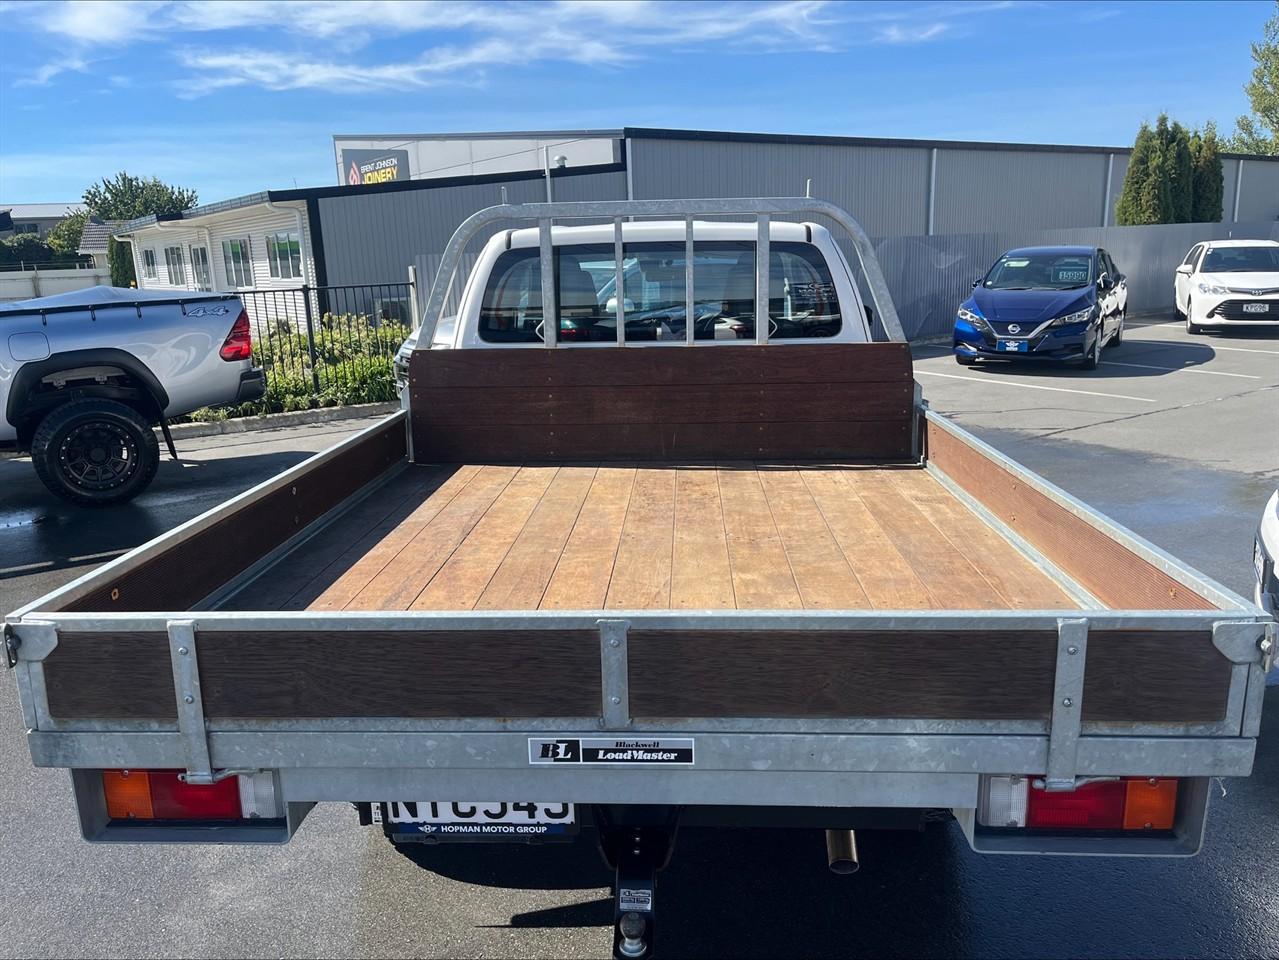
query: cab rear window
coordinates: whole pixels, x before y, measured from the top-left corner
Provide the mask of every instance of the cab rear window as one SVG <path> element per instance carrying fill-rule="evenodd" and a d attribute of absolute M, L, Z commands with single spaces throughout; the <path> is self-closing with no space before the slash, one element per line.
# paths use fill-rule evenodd
<path fill-rule="evenodd" d="M 681 342 L 687 341 L 686 252 L 682 241 L 630 242 L 623 249 L 623 304 L 626 341 Z M 755 244 L 746 240 L 697 242 L 694 249 L 693 337 L 697 340 L 730 342 L 755 338 Z M 838 299 L 828 267 L 818 249 L 807 243 L 770 243 L 769 339 L 819 338 L 836 336 L 842 325 Z M 555 275 L 559 341 L 566 344 L 616 344 L 617 279 L 613 245 L 565 245 L 555 249 Z M 509 250 L 496 260 L 483 295 L 479 323 L 480 338 L 491 343 L 541 343 L 543 318 L 539 251 L 535 249 Z"/>

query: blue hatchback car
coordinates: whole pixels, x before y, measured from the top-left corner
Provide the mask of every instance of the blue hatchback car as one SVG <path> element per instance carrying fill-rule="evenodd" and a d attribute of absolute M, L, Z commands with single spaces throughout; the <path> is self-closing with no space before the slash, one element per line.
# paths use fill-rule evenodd
<path fill-rule="evenodd" d="M 953 337 L 953 352 L 959 365 L 971 365 L 980 360 L 1024 360 L 1073 362 L 1085 369 L 1096 369 L 1103 348 L 1122 342 L 1127 300 L 1126 280 L 1105 249 L 1085 246 L 1044 246 L 1013 249 L 1001 255 L 985 276 L 975 282 L 972 295 L 958 308 Z"/>

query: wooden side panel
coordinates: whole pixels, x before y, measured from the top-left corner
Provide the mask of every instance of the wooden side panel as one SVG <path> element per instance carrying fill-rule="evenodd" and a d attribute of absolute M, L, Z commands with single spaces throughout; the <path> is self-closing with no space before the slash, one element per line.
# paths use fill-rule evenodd
<path fill-rule="evenodd" d="M 912 389 L 910 353 L 903 343 L 754 346 L 718 345 L 667 348 L 417 351 L 410 365 L 415 450 L 419 460 L 499 462 L 563 460 L 851 459 L 898 462 L 910 458 Z"/>
<path fill-rule="evenodd" d="M 829 717 L 993 719 L 1047 719 L 1051 713 L 1056 644 L 1055 632 L 996 633 L 987 631 L 928 632 L 926 641 L 930 654 L 920 659 L 920 634 L 899 632 L 781 631 L 731 633 L 699 631 L 678 634 L 637 630 L 629 634 L 629 684 L 632 714 L 637 718 L 720 717 Z M 1082 717 L 1088 721 L 1171 723 L 1214 722 L 1225 718 L 1230 681 L 1230 663 L 1215 650 L 1207 633 L 1149 633 L 1099 630 L 1090 636 Z"/>
<path fill-rule="evenodd" d="M 1213 609 L 1213 604 L 1021 480 L 971 446 L 930 423 L 928 430 L 929 459 L 934 465 L 1111 609 Z"/>
<path fill-rule="evenodd" d="M 281 488 L 179 542 L 136 568 L 124 573 L 66 606 L 65 610 L 102 612 L 187 610 L 406 456 L 405 429 L 402 420 L 396 420 Z"/>
<path fill-rule="evenodd" d="M 858 631 L 662 632 L 635 630 L 629 636 L 629 681 L 632 714 L 637 717 L 757 717 L 1046 719 L 1050 713 L 1057 634 L 978 631 L 929 632 L 923 657 L 919 633 Z M 600 703 L 599 639 L 595 631 L 459 632 L 301 631 L 259 634 L 200 631 L 197 654 L 209 717 L 512 717 L 597 715 Z M 1215 722 L 1225 718 L 1232 669 L 1205 632 L 1095 631 L 1089 638 L 1083 717 L 1086 721 L 1168 723 Z M 161 633 L 64 633 L 44 667 L 51 714 L 59 718 L 173 719 L 176 713 L 167 637 Z"/>
<path fill-rule="evenodd" d="M 600 711 L 599 634 L 590 631 L 454 632 L 303 631 L 283 633 L 228 633 L 198 632 L 197 647 L 206 715 L 211 718 L 435 717 L 596 716 Z M 177 710 L 166 634 L 66 634 L 46 664 L 51 714 L 57 717 L 173 719 Z"/>

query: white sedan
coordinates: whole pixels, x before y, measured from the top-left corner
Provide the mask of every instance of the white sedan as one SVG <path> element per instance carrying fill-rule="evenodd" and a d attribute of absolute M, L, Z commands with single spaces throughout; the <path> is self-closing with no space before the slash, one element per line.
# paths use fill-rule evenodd
<path fill-rule="evenodd" d="M 1273 614 L 1279 614 L 1279 518 L 1279 488 L 1266 505 L 1255 539 L 1253 555 L 1255 577 L 1257 581 L 1255 597 L 1257 604 Z"/>
<path fill-rule="evenodd" d="M 1188 334 L 1202 333 L 1205 328 L 1229 325 L 1279 325 L 1279 240 L 1218 240 L 1196 244 L 1176 269 L 1174 302 L 1179 315 L 1184 317 Z"/>

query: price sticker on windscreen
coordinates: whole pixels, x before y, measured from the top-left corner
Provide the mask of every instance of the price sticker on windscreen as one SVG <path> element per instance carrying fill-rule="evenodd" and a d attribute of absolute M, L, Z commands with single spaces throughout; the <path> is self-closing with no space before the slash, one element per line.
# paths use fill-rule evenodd
<path fill-rule="evenodd" d="M 566 763 L 591 765 L 640 766 L 692 766 L 694 762 L 694 742 L 692 738 L 631 739 L 609 738 L 529 738 L 529 763 L 534 764 Z"/>

